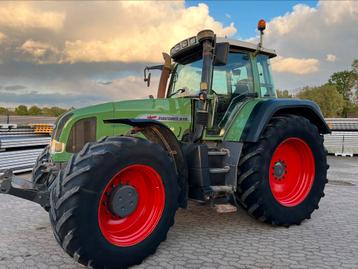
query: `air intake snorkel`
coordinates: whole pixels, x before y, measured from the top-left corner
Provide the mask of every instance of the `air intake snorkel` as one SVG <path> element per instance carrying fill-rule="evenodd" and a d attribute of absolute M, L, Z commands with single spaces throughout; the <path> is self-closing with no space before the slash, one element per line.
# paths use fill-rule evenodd
<path fill-rule="evenodd" d="M 207 97 L 208 91 L 211 87 L 212 79 L 212 72 L 214 57 L 214 52 L 216 37 L 212 30 L 202 30 L 197 35 L 197 40 L 201 43 L 202 47 L 202 74 L 201 79 L 199 96 L 199 100 L 195 102 L 194 128 L 192 137 L 192 141 L 195 142 L 199 140 L 202 136 L 204 130 L 208 123 L 208 108 Z"/>

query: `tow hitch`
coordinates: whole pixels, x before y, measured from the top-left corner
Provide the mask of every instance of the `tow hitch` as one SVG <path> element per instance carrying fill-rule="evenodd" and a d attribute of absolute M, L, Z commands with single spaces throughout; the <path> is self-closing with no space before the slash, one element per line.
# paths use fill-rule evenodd
<path fill-rule="evenodd" d="M 30 181 L 17 177 L 13 174 L 12 170 L 5 170 L 4 174 L 0 175 L 0 193 L 7 194 L 22 198 L 39 204 L 46 209 L 46 208 L 50 208 L 49 199 L 49 191 L 47 188 L 41 189 L 41 187 L 36 186 Z"/>

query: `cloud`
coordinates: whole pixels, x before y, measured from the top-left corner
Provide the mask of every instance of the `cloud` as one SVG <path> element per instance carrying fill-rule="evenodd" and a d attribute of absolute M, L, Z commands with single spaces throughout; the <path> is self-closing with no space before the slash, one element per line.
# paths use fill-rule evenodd
<path fill-rule="evenodd" d="M 25 89 L 28 87 L 21 85 L 11 85 L 7 86 L 4 86 L 3 89 L 7 91 L 16 91 Z"/>
<path fill-rule="evenodd" d="M 50 106 L 55 105 L 68 108 L 72 106 L 76 107 L 80 107 L 97 103 L 105 102 L 110 100 L 99 95 L 75 94 L 49 93 L 40 93 L 36 91 L 26 92 L 28 93 L 22 93 L 4 92 L 0 91 L 0 106 L 13 107 L 19 104 L 30 105 L 46 106 Z"/>
<path fill-rule="evenodd" d="M 165 51 L 169 51 L 170 47 L 181 40 L 190 36 L 198 34 L 196 33 L 205 28 L 209 28 L 221 35 L 231 36 L 236 30 L 233 24 L 225 27 L 220 23 L 214 20 L 209 14 L 209 10 L 206 4 L 186 8 L 183 2 L 170 2 L 163 3 L 159 6 L 157 2 L 118 2 L 112 7 L 121 15 L 116 24 L 111 27 L 111 31 L 102 28 L 101 30 L 94 24 L 89 24 L 88 26 L 103 31 L 108 32 L 108 35 L 99 39 L 93 35 L 89 36 L 85 33 L 84 35 L 79 35 L 77 40 L 66 40 L 64 52 L 66 60 L 72 62 L 82 61 L 83 62 L 116 61 L 129 62 L 136 61 L 157 62 L 162 60 L 160 52 Z M 138 20 L 143 27 L 138 27 Z"/>
<path fill-rule="evenodd" d="M 336 55 L 331 54 L 327 54 L 326 57 L 326 61 L 331 62 L 335 62 L 337 58 Z"/>
<path fill-rule="evenodd" d="M 30 39 L 26 41 L 22 44 L 20 48 L 25 55 L 29 56 L 33 60 L 40 64 L 42 63 L 46 63 L 57 62 L 61 55 L 58 49 L 50 44 L 44 42 L 34 41 Z"/>
<path fill-rule="evenodd" d="M 225 25 L 211 17 L 207 4 L 201 4 L 191 7 L 185 7 L 185 2 L 132 2 L 128 1 L 98 2 L 91 1 L 85 4 L 77 2 L 62 1 L 56 2 L 39 1 L 31 2 L 0 3 L 0 85 L 23 85 L 28 88 L 14 92 L 1 90 L 0 103 L 13 102 L 29 104 L 39 102 L 47 105 L 56 104 L 76 107 L 106 101 L 145 97 L 156 92 L 156 87 L 154 71 L 152 88 L 146 88 L 143 82 L 143 69 L 148 62 L 161 62 L 161 51 L 167 51 L 177 42 L 196 33 L 203 28 L 212 28 L 221 36 L 234 34 L 236 30 L 234 23 Z M 269 21 L 264 38 L 264 47 L 276 49 L 280 57 L 273 60 L 273 66 L 276 85 L 282 89 L 293 89 L 308 85 L 318 85 L 325 82 L 333 72 L 348 69 L 356 54 L 358 30 L 358 1 L 321 1 L 314 7 L 309 7 L 303 4 L 297 5 L 289 12 Z M 340 61 L 327 62 L 327 54 L 334 55 Z"/>
<path fill-rule="evenodd" d="M 7 55 L 9 59 L 14 59 L 44 63 L 106 62 L 114 61 L 127 62 L 155 62 L 162 61 L 161 52 L 170 50 L 173 45 L 183 39 L 193 35 L 205 28 L 210 28 L 220 35 L 227 36 L 233 35 L 236 31 L 234 24 L 225 26 L 210 16 L 208 6 L 200 3 L 196 6 L 186 7 L 184 1 L 162 2 L 148 1 L 142 2 L 119 1 L 117 2 L 89 2 L 84 5 L 77 2 L 49 2 L 15 3 L 5 4 L 0 7 L 0 25 L 10 40 L 7 49 Z"/>
<path fill-rule="evenodd" d="M 211 28 L 221 35 L 230 36 L 236 32 L 235 24 L 224 25 L 212 17 L 206 4 L 200 4 L 190 7 L 185 7 L 185 1 L 165 2 L 138 2 L 120 1 L 99 2 L 91 1 L 85 4 L 66 1 L 52 2 L 40 1 L 34 2 L 0 4 L 0 30 L 0 85 L 24 85 L 27 89 L 20 89 L 15 92 L 4 89 L 0 90 L 0 104 L 30 104 L 47 105 L 56 104 L 68 107 L 73 106 L 77 107 L 99 102 L 146 97 L 150 94 L 155 94 L 158 81 L 158 73 L 153 72 L 151 87 L 147 89 L 143 81 L 143 68 L 150 62 L 162 62 L 161 52 L 170 50 L 171 46 L 183 39 L 196 34 L 204 28 Z"/>
<path fill-rule="evenodd" d="M 264 46 L 275 49 L 282 58 L 277 60 L 276 66 L 274 70 L 274 75 L 278 88 L 291 89 L 299 88 L 308 85 L 319 85 L 326 82 L 331 74 L 340 70 L 344 70 L 349 69 L 353 60 L 358 57 L 355 48 L 358 48 L 358 28 L 354 26 L 358 24 L 358 1 L 319 1 L 315 7 L 310 7 L 303 4 L 296 5 L 292 10 L 281 16 L 276 17 L 268 21 L 264 39 Z M 295 61 L 299 68 L 292 67 L 293 60 L 287 60 L 287 58 L 301 59 L 301 61 Z M 333 60 L 333 56 L 327 57 L 328 53 L 335 56 L 340 59 L 333 64 L 328 60 Z M 305 72 L 298 77 L 301 67 L 309 67 Z M 295 72 L 282 72 L 286 69 Z M 257 36 L 254 42 L 257 42 Z M 317 60 L 320 61 L 318 66 Z"/>
<path fill-rule="evenodd" d="M 273 71 L 280 72 L 293 73 L 291 74 L 303 75 L 312 73 L 320 71 L 319 70 L 319 62 L 317 59 L 311 58 L 307 59 L 303 58 L 294 58 L 290 57 L 286 58 L 279 56 L 277 58 L 273 59 L 272 63 L 272 67 Z"/>
<path fill-rule="evenodd" d="M 19 104 L 45 106 L 57 105 L 65 108 L 74 107 L 78 108 L 89 105 L 117 100 L 148 98 L 149 95 L 155 95 L 159 79 L 158 75 L 153 75 L 151 81 L 152 82 L 150 87 L 146 87 L 142 77 L 131 75 L 130 75 L 113 80 L 110 84 L 102 84 L 89 79 L 83 79 L 80 81 L 72 81 L 67 84 L 65 83 L 58 83 L 49 92 L 51 82 L 44 82 L 42 86 L 35 91 L 21 85 L 15 85 L 7 86 L 2 89 L 0 87 L 0 106 L 14 106 Z M 82 88 L 80 92 L 76 89 Z"/>
<path fill-rule="evenodd" d="M 0 8 L 0 27 L 9 28 L 19 30 L 25 30 L 29 28 L 40 28 L 58 31 L 62 29 L 64 23 L 65 15 L 64 13 L 56 11 L 50 11 L 42 10 L 34 8 L 31 3 L 22 2 L 8 3 L 2 2 Z"/>
<path fill-rule="evenodd" d="M 0 44 L 6 39 L 6 35 L 4 33 L 0 32 Z"/>
<path fill-rule="evenodd" d="M 293 11 L 287 13 L 283 16 L 279 16 L 274 18 L 269 22 L 269 26 L 267 29 L 266 33 L 268 34 L 273 33 L 277 35 L 285 35 L 291 33 L 295 28 L 300 27 L 301 22 L 301 18 L 306 18 L 313 17 L 317 11 L 315 8 L 312 8 L 303 4 L 298 4 L 293 7 Z"/>
<path fill-rule="evenodd" d="M 13 106 L 17 104 L 24 104 L 29 105 L 36 104 L 40 106 L 49 105 L 59 105 L 65 107 L 80 107 L 103 102 L 127 99 L 146 98 L 151 94 L 155 95 L 157 89 L 159 78 L 159 71 L 153 71 L 152 76 L 151 85 L 148 89 L 143 81 L 143 73 L 144 63 L 96 63 L 54 64 L 39 64 L 31 62 L 13 62 L 15 63 L 0 64 L 0 85 L 4 85 L 0 91 L 0 106 Z M 16 90 L 6 90 L 5 87 L 18 85 L 26 88 Z"/>

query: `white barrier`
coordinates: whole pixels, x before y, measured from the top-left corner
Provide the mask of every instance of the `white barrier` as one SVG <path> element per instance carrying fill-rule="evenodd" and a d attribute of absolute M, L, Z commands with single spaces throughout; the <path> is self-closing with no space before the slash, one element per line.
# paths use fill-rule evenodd
<path fill-rule="evenodd" d="M 329 153 L 337 155 L 348 156 L 353 156 L 354 154 L 358 154 L 358 118 L 327 118 L 326 121 L 329 126 L 333 132 L 324 136 L 325 141 L 324 143 Z"/>

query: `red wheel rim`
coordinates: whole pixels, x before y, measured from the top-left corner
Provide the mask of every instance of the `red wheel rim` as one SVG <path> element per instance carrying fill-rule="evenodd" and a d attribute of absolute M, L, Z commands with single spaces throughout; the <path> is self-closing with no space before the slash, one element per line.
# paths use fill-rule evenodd
<path fill-rule="evenodd" d="M 290 207 L 298 205 L 306 198 L 310 191 L 315 177 L 315 164 L 313 155 L 311 149 L 305 141 L 299 138 L 288 138 L 278 145 L 273 155 L 270 163 L 269 180 L 271 191 L 275 199 L 281 204 L 285 206 Z"/>
<path fill-rule="evenodd" d="M 98 218 L 100 229 L 104 237 L 112 244 L 123 247 L 136 245 L 142 241 L 150 235 L 158 224 L 163 212 L 165 201 L 165 192 L 161 177 L 151 166 L 135 164 L 127 167 L 118 172 L 109 182 L 101 196 L 98 213 Z M 113 187 L 120 185 L 130 185 L 136 189 L 138 196 L 138 203 L 135 211 L 125 217 L 121 218 L 112 214 L 108 208 L 107 204 L 108 196 Z"/>

